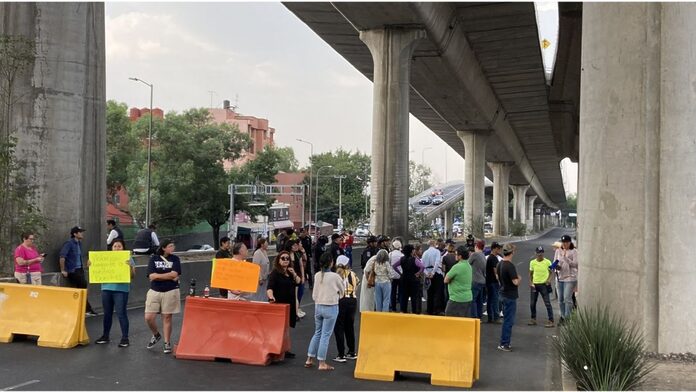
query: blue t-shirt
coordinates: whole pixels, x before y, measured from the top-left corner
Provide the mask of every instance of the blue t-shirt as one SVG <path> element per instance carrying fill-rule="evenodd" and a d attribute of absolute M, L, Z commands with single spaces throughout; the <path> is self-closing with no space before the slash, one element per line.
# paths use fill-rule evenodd
<path fill-rule="evenodd" d="M 105 290 L 112 291 L 129 292 L 130 287 L 130 283 L 104 283 L 101 288 L 103 292 Z M 131 256 L 130 261 L 130 265 L 131 267 L 135 267 L 135 262 L 133 258 Z"/>
<path fill-rule="evenodd" d="M 180 259 L 174 255 L 170 255 L 166 257 L 155 254 L 151 258 L 148 264 L 148 276 L 153 273 L 164 274 L 175 271 L 181 276 L 181 268 Z M 153 280 L 150 287 L 152 290 L 160 292 L 165 292 L 173 290 L 179 287 L 178 281 L 168 280 L 165 281 L 161 280 Z"/>
<path fill-rule="evenodd" d="M 71 240 L 66 241 L 63 245 L 61 250 L 59 256 L 65 259 L 65 267 L 68 273 L 73 273 L 76 269 L 83 268 L 82 257 L 82 249 L 81 242 L 74 238 L 69 239 Z"/>

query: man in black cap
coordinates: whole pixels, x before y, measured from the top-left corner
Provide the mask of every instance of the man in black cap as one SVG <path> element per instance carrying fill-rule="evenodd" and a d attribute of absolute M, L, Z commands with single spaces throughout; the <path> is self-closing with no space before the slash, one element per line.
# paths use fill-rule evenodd
<path fill-rule="evenodd" d="M 338 256 L 343 255 L 344 251 L 341 247 L 342 240 L 343 238 L 340 234 L 336 233 L 334 233 L 331 237 L 331 244 L 329 249 L 332 255 L 333 259 L 333 260 L 337 260 Z"/>
<path fill-rule="evenodd" d="M 84 229 L 78 225 L 70 229 L 71 238 L 63 244 L 62 248 L 59 255 L 59 263 L 62 276 L 67 279 L 67 285 L 74 288 L 87 289 L 87 282 L 85 278 L 83 258 L 82 242 Z M 86 315 L 91 316 L 98 315 L 93 310 L 89 302 L 90 301 L 86 301 Z"/>
<path fill-rule="evenodd" d="M 367 247 L 363 251 L 361 258 L 361 268 L 364 270 L 365 267 L 370 258 L 376 255 L 379 249 L 377 246 L 377 238 L 371 234 L 367 239 Z"/>
<path fill-rule="evenodd" d="M 504 310 L 503 308 L 504 317 L 501 335 L 500 345 L 498 347 L 499 350 L 507 352 L 512 351 L 511 344 L 512 328 L 515 322 L 518 294 L 518 289 L 521 279 L 517 272 L 512 260 L 515 250 L 515 246 L 507 242 L 502 248 L 503 256 L 503 260 L 498 264 L 497 272 L 502 288 L 501 293 L 503 300 Z"/>
<path fill-rule="evenodd" d="M 548 328 L 554 327 L 554 319 L 553 312 L 549 296 L 551 286 L 550 285 L 552 275 L 550 274 L 551 261 L 544 257 L 544 248 L 540 246 L 536 248 L 536 257 L 530 261 L 529 272 L 531 294 L 530 301 L 531 318 L 527 325 L 536 325 L 536 304 L 540 293 L 547 310 L 548 321 L 544 326 Z"/>

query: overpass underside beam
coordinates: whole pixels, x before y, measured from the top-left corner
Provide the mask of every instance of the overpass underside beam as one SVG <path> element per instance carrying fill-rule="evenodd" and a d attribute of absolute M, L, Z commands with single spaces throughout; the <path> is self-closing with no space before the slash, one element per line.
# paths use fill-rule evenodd
<path fill-rule="evenodd" d="M 425 31 L 418 29 L 384 27 L 380 29 L 361 31 L 360 38 L 369 48 L 373 58 L 374 68 L 373 101 L 372 161 L 371 174 L 371 216 L 370 221 L 371 231 L 375 233 L 408 238 L 409 144 L 409 127 L 408 123 L 409 107 L 410 67 L 412 54 L 418 41 L 425 38 Z"/>
<path fill-rule="evenodd" d="M 648 350 L 662 352 L 696 352 L 696 335 L 692 326 L 696 321 L 696 308 L 693 304 L 696 264 L 684 256 L 693 254 L 692 233 L 696 232 L 696 138 L 693 127 L 696 122 L 696 79 L 693 72 L 696 67 L 696 55 L 693 38 L 696 34 L 696 3 L 584 3 L 583 18 L 580 135 L 578 233 L 580 256 L 579 290 L 586 305 L 602 304 L 610 307 L 611 312 L 637 324 L 644 332 Z M 615 252 L 617 243 L 625 246 L 626 251 Z"/>

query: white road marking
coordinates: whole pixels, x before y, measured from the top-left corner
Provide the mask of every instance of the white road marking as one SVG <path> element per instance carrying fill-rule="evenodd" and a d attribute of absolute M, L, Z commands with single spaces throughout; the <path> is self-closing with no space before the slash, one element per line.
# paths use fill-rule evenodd
<path fill-rule="evenodd" d="M 0 389 L 0 391 L 5 391 L 14 390 L 19 388 L 37 383 L 41 382 L 39 381 L 41 380 L 31 380 L 26 382 L 12 386 Z"/>

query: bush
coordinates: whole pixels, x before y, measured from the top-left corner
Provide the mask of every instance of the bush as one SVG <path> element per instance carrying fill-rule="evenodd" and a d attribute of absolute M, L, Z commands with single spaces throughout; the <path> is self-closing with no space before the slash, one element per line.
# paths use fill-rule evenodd
<path fill-rule="evenodd" d="M 555 339 L 553 344 L 564 362 L 563 366 L 576 378 L 578 390 L 635 390 L 643 383 L 645 378 L 654 368 L 644 355 L 644 340 L 635 325 L 629 328 L 623 320 L 609 312 L 608 308 L 591 308 L 578 310 L 567 320 L 567 324 L 560 329 L 559 336 Z"/>
<path fill-rule="evenodd" d="M 518 220 L 514 220 L 516 221 L 513 221 L 510 227 L 510 234 L 513 236 L 522 236 L 526 235 L 526 231 L 527 229 L 526 224 Z"/>

